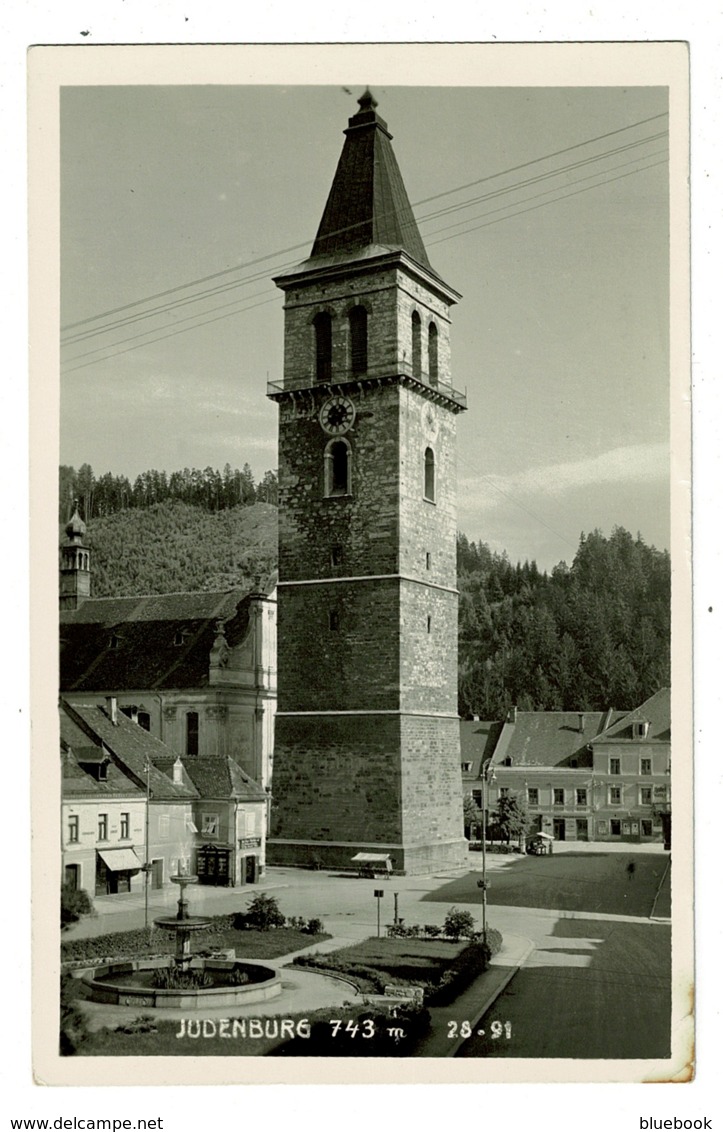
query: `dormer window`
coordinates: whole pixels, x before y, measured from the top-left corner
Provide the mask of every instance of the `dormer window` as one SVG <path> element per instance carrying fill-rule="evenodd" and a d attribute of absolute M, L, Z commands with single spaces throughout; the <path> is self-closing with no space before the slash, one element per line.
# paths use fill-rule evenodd
<path fill-rule="evenodd" d="M 633 723 L 633 738 L 639 740 L 643 740 L 647 738 L 649 731 L 650 723 L 647 721 L 637 721 Z"/>
<path fill-rule="evenodd" d="M 116 634 L 112 634 L 109 640 L 108 647 L 111 649 L 118 649 L 121 644 L 121 637 Z"/>
<path fill-rule="evenodd" d="M 464 773 L 470 773 L 472 770 L 472 762 L 462 762 L 461 768 Z"/>
<path fill-rule="evenodd" d="M 189 634 L 188 630 L 183 630 L 175 631 L 173 643 L 175 647 L 181 647 L 185 645 L 187 641 Z"/>

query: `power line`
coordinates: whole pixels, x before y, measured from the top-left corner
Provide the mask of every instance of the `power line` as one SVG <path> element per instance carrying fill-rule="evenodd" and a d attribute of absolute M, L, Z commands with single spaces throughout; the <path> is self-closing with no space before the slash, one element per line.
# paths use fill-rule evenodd
<path fill-rule="evenodd" d="M 576 195 L 630 176 L 634 173 L 645 171 L 658 165 L 664 164 L 664 162 L 655 162 L 655 163 L 636 169 L 630 171 L 617 177 L 610 177 L 602 181 L 599 181 L 592 185 L 588 185 L 583 188 L 571 192 L 567 192 L 551 200 L 547 200 L 527 208 L 511 212 L 506 215 L 473 227 L 465 227 L 462 231 L 445 236 L 438 240 L 434 240 L 429 243 L 430 247 L 435 245 L 457 237 L 503 221 L 517 217 L 526 213 L 569 198 Z M 184 333 L 218 321 L 224 318 L 230 317 L 235 314 L 239 314 L 272 301 L 277 296 L 272 292 L 272 297 L 261 302 L 226 313 L 215 318 L 205 318 L 198 322 L 194 322 L 194 325 L 172 330 L 166 334 L 158 334 L 157 330 L 152 329 L 129 337 L 121 340 L 113 345 L 123 345 L 128 342 L 135 341 L 153 334 L 158 335 L 144 343 L 138 345 L 150 345 L 156 342 L 165 340 L 177 334 Z M 74 358 L 68 360 L 70 364 L 109 348 L 109 346 L 102 346 L 84 354 L 78 355 Z M 139 348 L 139 346 L 131 346 L 123 350 L 116 350 L 97 361 L 106 361 L 120 354 L 126 353 L 130 350 Z M 65 373 L 73 372 L 77 369 L 83 368 L 87 365 L 94 364 L 93 362 L 86 362 L 81 365 L 75 365 L 69 364 L 64 370 Z M 182 323 L 190 321 L 202 317 L 200 313 L 184 319 L 177 320 L 173 325 L 178 327 Z M 536 199 L 539 196 L 547 196 L 556 190 L 552 189 L 525 199 L 527 201 Z M 224 309 L 225 306 L 234 306 L 234 302 L 217 307 L 206 313 L 213 313 L 216 311 Z M 513 204 L 503 206 L 499 209 L 491 211 L 504 211 L 505 209 L 515 207 Z M 590 180 L 590 176 L 570 183 L 572 185 L 581 183 L 581 181 Z M 631 163 L 622 163 L 624 164 L 613 168 L 622 168 Z M 185 305 L 189 302 L 194 301 L 190 299 L 179 305 Z M 493 213 L 486 213 L 482 216 L 491 215 Z M 447 229 L 440 229 L 437 231 L 444 231 Z M 456 227 L 459 225 L 453 225 L 450 227 Z M 266 294 L 265 291 L 258 294 Z M 599 174 L 595 174 L 592 176 L 599 176 Z"/>
<path fill-rule="evenodd" d="M 601 161 L 608 157 L 623 153 L 666 136 L 664 131 L 622 146 L 618 146 L 603 152 L 540 174 L 539 177 L 530 178 L 447 207 L 421 217 L 419 223 L 424 224 L 450 212 L 459 212 L 476 204 L 502 196 L 542 181 L 557 177 L 586 165 Z M 69 336 L 61 345 L 71 345 L 127 325 L 153 317 L 179 307 L 189 306 L 193 302 L 199 302 L 218 294 L 267 278 L 266 272 L 258 272 L 244 279 L 236 280 L 207 289 L 186 299 L 174 300 L 146 311 L 119 319 L 100 327 Z"/>
<path fill-rule="evenodd" d="M 308 246 L 309 240 L 300 243 L 234 266 L 146 296 L 141 299 L 104 311 L 61 327 L 61 332 L 75 328 L 144 304 L 154 299 L 161 298 L 186 290 L 191 287 L 259 264 Z M 454 188 L 433 195 L 416 202 L 415 207 L 509 174 L 596 142 L 667 116 L 667 113 L 661 113 L 616 129 L 509 168 Z M 348 228 L 357 227 L 351 224 Z M 340 232 L 349 230 L 344 228 Z"/>

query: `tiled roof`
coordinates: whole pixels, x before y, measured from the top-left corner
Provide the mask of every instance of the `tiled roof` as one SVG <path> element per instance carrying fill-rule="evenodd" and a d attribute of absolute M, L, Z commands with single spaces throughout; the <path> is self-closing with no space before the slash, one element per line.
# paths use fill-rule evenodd
<path fill-rule="evenodd" d="M 195 789 L 187 785 L 176 785 L 155 765 L 156 761 L 176 757 L 166 745 L 146 731 L 119 711 L 117 715 L 117 724 L 112 722 L 104 707 L 94 704 L 84 704 L 74 699 L 63 703 L 63 708 L 74 722 L 89 735 L 102 742 L 111 755 L 115 763 L 124 771 L 144 790 L 146 782 L 146 766 L 150 763 L 149 782 L 152 800 L 179 800 L 197 797 Z"/>
<path fill-rule="evenodd" d="M 617 719 L 597 738 L 595 742 L 616 741 L 633 739 L 633 722 L 648 722 L 650 726 L 646 740 L 640 740 L 636 737 L 636 741 L 671 741 L 671 711 L 670 688 L 664 688 L 655 693 L 639 707 L 628 713 L 618 713 Z"/>
<path fill-rule="evenodd" d="M 430 264 L 409 201 L 391 144 L 391 138 L 386 123 L 376 112 L 376 103 L 368 90 L 359 101 L 360 109 L 349 121 L 345 142 L 309 261 L 310 267 L 318 257 L 325 257 L 339 253 L 360 251 L 370 245 L 381 245 L 386 250 L 404 250 L 420 264 L 430 270 Z"/>
<path fill-rule="evenodd" d="M 461 759 L 462 763 L 471 762 L 471 770 L 465 773 L 465 777 L 470 776 L 479 777 L 483 764 L 492 757 L 497 742 L 503 725 L 499 721 L 460 720 L 460 731 Z"/>
<path fill-rule="evenodd" d="M 190 756 L 183 760 L 184 777 L 190 780 L 199 796 L 204 799 L 212 799 L 224 798 L 251 801 L 266 801 L 266 795 L 262 788 L 230 757 L 209 758 Z M 172 761 L 165 757 L 156 761 L 156 765 L 168 774 L 172 774 Z"/>
<path fill-rule="evenodd" d="M 139 597 L 87 599 L 75 610 L 60 612 L 61 651 L 60 660 L 60 682 L 62 692 L 198 688 L 207 686 L 209 677 L 209 655 L 214 641 L 216 620 L 224 620 L 227 644 L 232 648 L 243 639 L 249 625 L 249 594 L 238 589 L 227 592 L 170 594 Z"/>

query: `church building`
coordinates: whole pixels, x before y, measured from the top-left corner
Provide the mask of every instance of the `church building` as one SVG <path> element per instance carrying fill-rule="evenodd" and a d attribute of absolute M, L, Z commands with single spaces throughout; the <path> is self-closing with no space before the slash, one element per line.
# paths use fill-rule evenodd
<path fill-rule="evenodd" d="M 283 381 L 270 383 L 268 394 L 279 406 L 278 687 L 271 828 L 267 849 L 269 863 L 328 866 L 346 865 L 359 851 L 389 856 L 394 870 L 421 873 L 465 864 L 457 687 L 456 489 L 456 420 L 467 401 L 452 385 L 450 363 L 450 307 L 461 297 L 431 268 L 391 145 L 391 135 L 368 90 L 345 131 L 345 142 L 310 258 L 274 281 L 285 293 L 285 351 Z"/>

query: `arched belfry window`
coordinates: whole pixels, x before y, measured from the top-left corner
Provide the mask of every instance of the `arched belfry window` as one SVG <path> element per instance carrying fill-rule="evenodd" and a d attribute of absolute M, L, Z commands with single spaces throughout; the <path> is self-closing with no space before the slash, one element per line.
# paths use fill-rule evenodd
<path fill-rule="evenodd" d="M 351 494 L 351 447 L 345 439 L 341 438 L 330 441 L 326 448 L 324 458 L 324 493 L 326 497 L 342 496 Z"/>
<path fill-rule="evenodd" d="M 424 498 L 429 501 L 435 502 L 435 459 L 433 450 L 429 447 L 425 450 L 424 469 Z"/>
<path fill-rule="evenodd" d="M 368 320 L 366 308 L 359 305 L 353 307 L 349 314 L 351 369 L 352 373 L 356 375 L 367 373 L 367 324 Z"/>
<path fill-rule="evenodd" d="M 329 381 L 331 377 L 332 343 L 332 322 L 331 315 L 327 312 L 320 312 L 313 318 L 313 323 L 315 335 L 315 375 L 317 381 Z"/>
<path fill-rule="evenodd" d="M 414 377 L 421 378 L 422 373 L 421 354 L 421 319 L 416 309 L 412 314 L 411 320 L 412 330 L 412 372 Z"/>
<path fill-rule="evenodd" d="M 430 322 L 428 333 L 429 383 L 433 385 L 438 385 L 438 332 L 435 324 Z"/>

